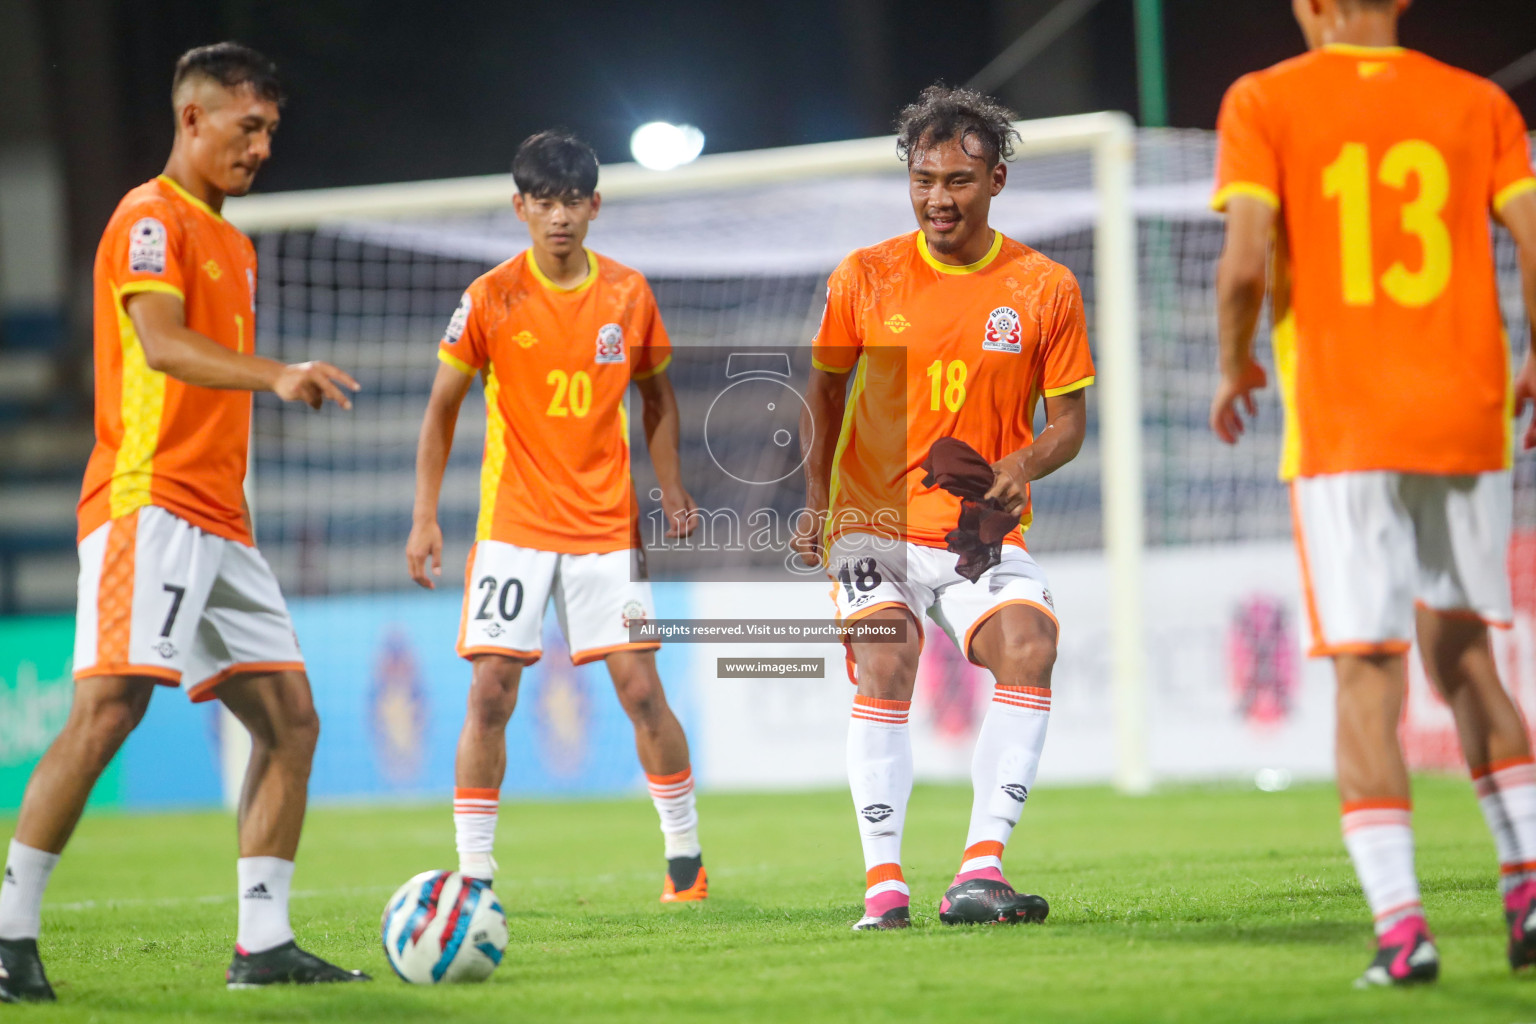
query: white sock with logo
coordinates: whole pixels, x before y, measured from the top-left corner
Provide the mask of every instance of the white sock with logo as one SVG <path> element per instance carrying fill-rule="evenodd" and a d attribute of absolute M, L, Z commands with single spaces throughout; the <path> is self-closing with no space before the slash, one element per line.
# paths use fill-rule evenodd
<path fill-rule="evenodd" d="M 0 888 L 0 939 L 35 939 L 39 936 L 42 899 L 51 874 L 61 855 L 29 847 L 12 838 Z"/>
<path fill-rule="evenodd" d="M 900 852 L 905 817 L 913 783 L 913 762 L 908 720 L 911 702 L 880 699 L 855 695 L 848 736 L 847 757 L 850 784 L 866 865 L 866 902 L 887 892 L 901 893 L 903 903 L 909 892 L 900 870 Z"/>
<path fill-rule="evenodd" d="M 973 807 L 959 875 L 991 869 L 1001 878 L 1001 857 L 1035 781 L 1047 732 L 1052 692 L 1047 688 L 996 686 L 993 699 L 978 734 L 972 763 Z"/>
<path fill-rule="evenodd" d="M 239 909 L 238 914 L 237 946 L 240 951 L 248 954 L 261 953 L 294 939 L 289 916 L 289 903 L 294 862 L 274 857 L 244 857 L 237 860 Z"/>

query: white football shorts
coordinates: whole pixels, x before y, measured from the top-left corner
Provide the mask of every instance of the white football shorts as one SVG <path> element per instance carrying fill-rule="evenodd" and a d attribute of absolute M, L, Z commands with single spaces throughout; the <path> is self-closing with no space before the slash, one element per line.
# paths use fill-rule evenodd
<path fill-rule="evenodd" d="M 978 628 L 1001 608 L 1014 604 L 1031 606 L 1057 621 L 1046 575 L 1024 548 L 1004 544 L 1000 562 L 973 582 L 954 571 L 960 556 L 947 550 L 860 533 L 847 533 L 832 542 L 828 563 L 838 618 L 843 623 L 853 622 L 883 608 L 906 607 L 921 632 L 924 615 L 932 618 L 974 664 L 970 645 Z"/>
<path fill-rule="evenodd" d="M 657 642 L 630 643 L 629 624 L 655 618 L 654 603 L 649 582 L 631 578 L 632 550 L 585 554 L 566 554 L 521 547 L 489 539 L 477 542 L 470 552 L 457 652 L 467 659 L 483 654 L 505 655 L 532 664 L 541 658 L 544 612 L 552 598 L 558 620 L 575 665 L 594 661 L 620 650 L 651 651 L 661 647 Z"/>
<path fill-rule="evenodd" d="M 217 685 L 235 674 L 305 669 L 285 602 L 272 570 L 256 548 L 206 532 L 164 509 L 150 506 L 100 526 L 81 541 L 73 676 L 126 675 L 148 677 L 166 685 L 183 687 L 194 702 L 212 699 Z"/>
<path fill-rule="evenodd" d="M 1509 471 L 1450 476 L 1373 471 L 1343 473 L 1296 479 L 1292 485 L 1292 505 L 1314 656 L 1407 651 L 1414 633 L 1414 605 L 1445 613 L 1468 615 L 1505 628 L 1512 620 L 1512 601 L 1507 562 L 1513 515 L 1513 481 Z"/>

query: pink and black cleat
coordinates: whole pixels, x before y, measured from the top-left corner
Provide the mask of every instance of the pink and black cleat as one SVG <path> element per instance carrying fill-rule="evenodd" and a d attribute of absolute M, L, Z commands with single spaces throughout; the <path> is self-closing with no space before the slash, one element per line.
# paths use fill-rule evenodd
<path fill-rule="evenodd" d="M 855 931 L 890 930 L 903 929 L 910 926 L 909 895 L 899 891 L 888 891 L 865 899 L 865 915 L 851 927 Z"/>
<path fill-rule="evenodd" d="M 1527 881 L 1513 889 L 1504 896 L 1505 914 L 1509 929 L 1508 961 L 1513 971 L 1536 965 L 1536 881 Z"/>
<path fill-rule="evenodd" d="M 1380 986 L 1403 986 L 1436 981 L 1439 971 L 1439 956 L 1423 915 L 1416 915 L 1403 919 L 1378 938 L 1378 950 L 1376 956 L 1364 973 L 1355 983 L 1356 989 Z"/>
<path fill-rule="evenodd" d="M 1049 905 L 1042 896 L 1017 893 L 994 867 L 959 874 L 941 900 L 939 917 L 941 922 L 947 924 L 984 924 L 1043 923 L 1049 912 Z"/>

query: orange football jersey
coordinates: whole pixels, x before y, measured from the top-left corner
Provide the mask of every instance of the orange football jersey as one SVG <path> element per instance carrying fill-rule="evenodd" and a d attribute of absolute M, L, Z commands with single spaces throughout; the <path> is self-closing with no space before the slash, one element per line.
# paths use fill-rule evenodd
<path fill-rule="evenodd" d="M 477 540 L 494 540 L 529 548 L 571 554 L 607 552 L 635 547 L 638 538 L 624 401 L 629 382 L 662 372 L 670 359 L 670 343 L 648 284 L 639 272 L 590 252 L 588 277 L 572 289 L 560 289 L 540 271 L 530 252 L 524 252 L 477 279 L 466 291 L 439 347 L 439 359 L 466 374 L 484 374 L 488 415 Z"/>
<path fill-rule="evenodd" d="M 1505 93 L 1487 80 L 1402 48 L 1329 46 L 1240 79 L 1227 93 L 1220 115 L 1215 209 L 1222 210 L 1233 195 L 1249 195 L 1279 209 L 1282 222 L 1280 254 L 1290 274 L 1290 306 L 1276 309 L 1276 359 L 1287 424 L 1282 477 L 1368 470 L 1464 475 L 1506 468 L 1512 459 L 1509 348 L 1499 310 L 1489 213 L 1536 186 L 1522 117 Z"/>
<path fill-rule="evenodd" d="M 252 402 L 251 392 L 205 388 L 182 383 L 150 368 L 123 301 L 131 295 L 157 290 L 183 299 L 187 327 L 236 352 L 253 352 L 256 255 L 250 241 L 236 228 L 164 174 L 130 191 L 115 210 L 97 250 L 94 272 L 95 447 L 87 466 L 78 513 L 79 535 L 82 539 L 101 525 L 147 506 L 161 507 L 208 532 L 246 544 L 253 543 L 243 516 L 243 488 L 248 452 Z"/>
<path fill-rule="evenodd" d="M 988 255 L 968 267 L 951 266 L 934 259 L 920 230 L 851 253 L 830 277 L 826 309 L 813 346 L 813 364 L 834 373 L 856 370 L 832 469 L 828 538 L 847 532 L 872 532 L 926 546 L 946 547 L 945 535 L 957 526 L 961 500 L 938 487 L 924 487 L 921 465 L 934 441 L 947 436 L 967 442 L 991 463 L 1031 443 L 1038 399 L 1072 392 L 1093 383 L 1094 375 L 1080 288 L 1070 271 L 1036 251 L 997 232 Z M 1019 547 L 1032 515 L 1027 503 L 1018 530 L 1005 540 Z"/>

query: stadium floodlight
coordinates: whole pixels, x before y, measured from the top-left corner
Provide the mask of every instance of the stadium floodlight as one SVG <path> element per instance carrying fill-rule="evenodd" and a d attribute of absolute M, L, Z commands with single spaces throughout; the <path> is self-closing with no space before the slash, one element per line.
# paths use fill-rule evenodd
<path fill-rule="evenodd" d="M 691 125 L 675 125 L 661 120 L 640 125 L 632 134 L 630 142 L 631 153 L 637 163 L 650 170 L 667 171 L 691 162 L 702 153 L 705 137 L 701 130 Z"/>

